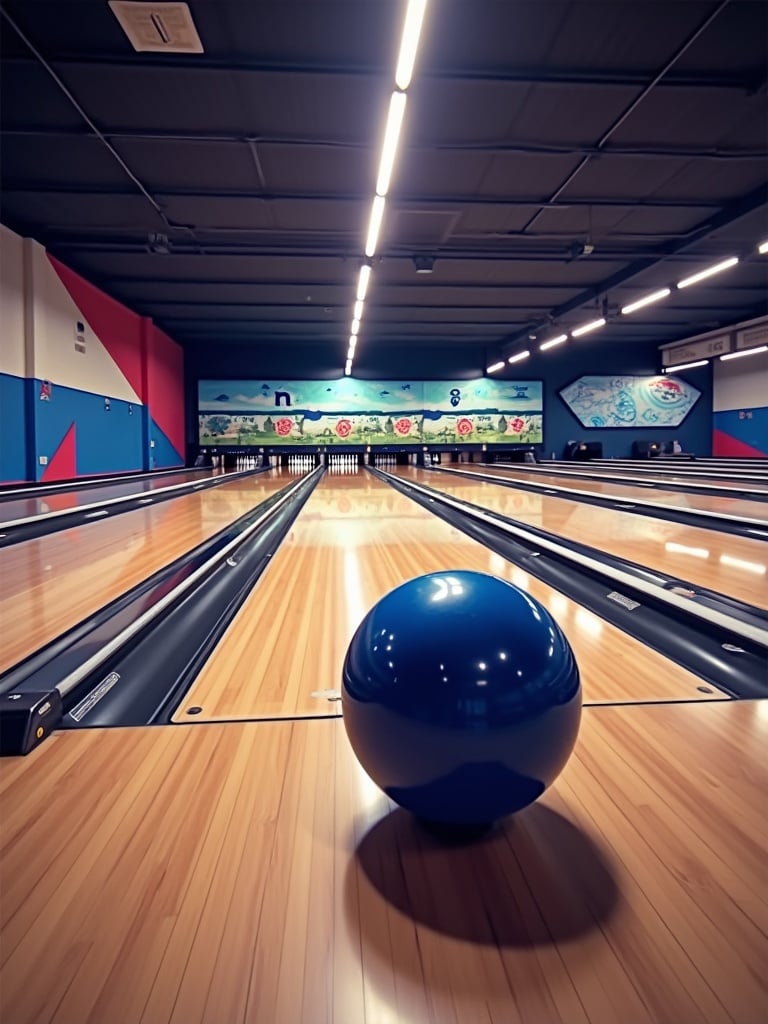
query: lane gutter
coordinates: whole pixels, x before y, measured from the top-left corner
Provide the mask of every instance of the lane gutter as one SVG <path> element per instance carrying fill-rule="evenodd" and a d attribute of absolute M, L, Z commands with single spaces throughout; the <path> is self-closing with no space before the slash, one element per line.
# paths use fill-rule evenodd
<path fill-rule="evenodd" d="M 633 563 L 611 564 L 595 549 L 574 550 L 574 546 L 542 531 L 535 532 L 471 502 L 459 501 L 427 486 L 371 469 L 368 470 L 424 507 L 619 628 L 679 664 L 731 697 L 747 698 L 768 696 L 768 631 L 763 610 L 750 607 L 749 619 L 744 620 L 724 603 L 719 608 L 711 603 L 713 592 L 707 592 L 705 601 L 697 598 L 700 588 L 690 588 L 685 595 L 669 588 L 670 579 L 662 583 L 628 569 Z"/>
<path fill-rule="evenodd" d="M 451 474 L 503 486 L 609 508 L 616 511 L 632 512 L 663 520 L 681 523 L 685 525 L 725 532 L 750 539 L 768 540 L 768 520 L 673 505 L 659 505 L 652 501 L 631 496 L 603 495 L 590 491 L 500 477 L 489 473 L 481 473 L 444 467 L 428 467 L 429 471 Z"/>

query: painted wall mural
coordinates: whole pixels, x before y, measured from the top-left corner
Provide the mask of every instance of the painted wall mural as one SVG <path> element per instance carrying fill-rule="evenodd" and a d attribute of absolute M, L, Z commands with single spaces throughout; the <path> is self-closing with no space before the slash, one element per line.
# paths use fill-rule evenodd
<path fill-rule="evenodd" d="M 198 398 L 199 441 L 202 446 L 328 445 L 341 444 L 390 445 L 424 443 L 542 443 L 543 386 L 541 381 L 495 381 L 484 378 L 460 381 L 369 381 L 349 377 L 327 381 L 199 381 Z"/>
<path fill-rule="evenodd" d="M 682 423 L 701 395 L 701 391 L 679 378 L 666 375 L 652 376 L 600 376 L 582 376 L 558 393 L 582 425 L 587 428 L 615 428 L 676 427 Z"/>

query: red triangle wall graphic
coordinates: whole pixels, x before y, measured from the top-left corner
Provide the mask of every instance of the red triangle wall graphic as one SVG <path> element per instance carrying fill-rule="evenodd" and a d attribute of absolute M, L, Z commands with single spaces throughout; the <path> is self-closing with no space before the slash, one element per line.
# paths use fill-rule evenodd
<path fill-rule="evenodd" d="M 41 480 L 47 481 L 76 478 L 76 425 L 73 421 L 42 474 Z"/>
<path fill-rule="evenodd" d="M 47 253 L 48 259 L 75 304 L 89 324 L 102 344 L 142 402 L 146 402 L 142 377 L 142 318 L 106 294 Z"/>
<path fill-rule="evenodd" d="M 765 458 L 766 453 L 716 428 L 713 432 L 713 453 L 716 456 L 727 457 L 760 457 Z"/>

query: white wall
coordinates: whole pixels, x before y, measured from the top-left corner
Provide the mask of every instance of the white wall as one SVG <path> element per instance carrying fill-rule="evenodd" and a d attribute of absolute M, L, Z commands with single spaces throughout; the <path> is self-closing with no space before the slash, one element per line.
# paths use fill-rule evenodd
<path fill-rule="evenodd" d="M 768 352 L 732 360 L 714 361 L 713 412 L 719 412 L 734 410 L 762 408 L 768 406 Z"/>
<path fill-rule="evenodd" d="M 0 225 L 0 372 L 23 378 L 25 374 L 24 292 L 24 262 L 23 255 L 24 243 L 22 238 L 3 225 Z"/>

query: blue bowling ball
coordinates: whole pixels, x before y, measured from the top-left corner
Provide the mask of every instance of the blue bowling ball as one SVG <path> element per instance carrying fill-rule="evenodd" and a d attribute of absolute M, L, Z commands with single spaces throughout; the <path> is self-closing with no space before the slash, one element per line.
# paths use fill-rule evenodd
<path fill-rule="evenodd" d="M 461 826 L 485 825 L 519 810 L 536 800 L 561 772 L 574 747 L 581 717 L 581 690 L 578 668 L 568 641 L 548 611 L 524 591 L 499 578 L 473 571 L 445 571 L 414 578 L 384 596 L 366 615 L 349 644 L 343 668 L 342 691 L 343 720 L 351 744 L 365 771 L 394 801 L 428 822 Z"/>

